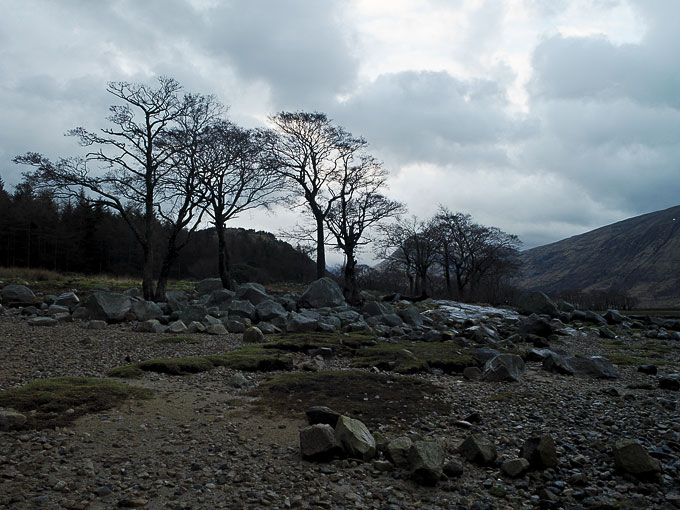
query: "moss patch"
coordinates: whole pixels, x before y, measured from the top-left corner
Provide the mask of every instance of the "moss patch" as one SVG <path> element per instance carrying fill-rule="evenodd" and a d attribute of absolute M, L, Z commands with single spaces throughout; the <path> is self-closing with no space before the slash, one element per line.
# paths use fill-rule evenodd
<path fill-rule="evenodd" d="M 669 363 L 662 359 L 652 359 L 634 356 L 629 354 L 618 353 L 610 352 L 612 353 L 607 353 L 606 357 L 614 364 L 619 365 L 628 365 L 632 366 L 650 364 L 661 366 L 667 365 Z"/>
<path fill-rule="evenodd" d="M 413 420 L 434 411 L 442 415 L 449 414 L 450 408 L 437 397 L 442 389 L 429 382 L 405 376 L 374 374 L 363 371 L 354 370 L 348 371 L 293 372 L 271 375 L 249 394 L 259 398 L 258 407 L 285 415 L 292 413 L 302 413 L 309 407 L 315 405 L 326 405 L 338 412 L 360 419 L 370 426 L 384 424 L 394 418 Z"/>
<path fill-rule="evenodd" d="M 19 388 L 0 392 L 0 407 L 10 407 L 27 415 L 26 427 L 38 429 L 67 425 L 80 416 L 109 409 L 129 398 L 146 399 L 153 395 L 152 391 L 105 379 L 74 377 L 58 377 L 33 381 Z"/>
<path fill-rule="evenodd" d="M 375 345 L 376 341 L 374 336 L 363 333 L 337 333 L 315 332 L 305 332 L 303 333 L 291 333 L 280 335 L 273 335 L 269 337 L 272 341 L 264 345 L 266 348 L 283 350 L 297 352 L 306 352 L 313 349 L 324 347 L 333 349 L 336 355 L 343 356 L 352 356 L 359 348 L 371 345 Z"/>
<path fill-rule="evenodd" d="M 412 373 L 426 371 L 436 367 L 447 373 L 461 373 L 466 367 L 479 365 L 479 361 L 470 351 L 461 351 L 459 347 L 449 342 L 405 342 L 389 343 L 385 342 L 375 346 L 363 348 L 357 351 L 353 366 L 360 367 L 369 367 L 374 366 L 386 370 L 390 370 L 400 373 Z"/>

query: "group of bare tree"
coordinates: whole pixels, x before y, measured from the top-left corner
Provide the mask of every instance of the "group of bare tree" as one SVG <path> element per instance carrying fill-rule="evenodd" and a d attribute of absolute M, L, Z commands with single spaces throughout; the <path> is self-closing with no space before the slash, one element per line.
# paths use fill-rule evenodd
<path fill-rule="evenodd" d="M 172 78 L 160 77 L 156 87 L 124 82 L 111 82 L 107 89 L 121 104 L 110 106 L 109 125 L 96 133 L 80 127 L 67 132 L 89 150 L 84 157 L 61 158 L 54 162 L 34 151 L 14 158 L 14 162 L 34 166 L 36 171 L 27 176 L 37 189 L 50 189 L 56 196 L 84 200 L 116 211 L 127 223 L 143 252 L 143 293 L 146 299 L 164 300 L 171 267 L 195 230 L 207 219 L 214 225 L 218 239 L 218 269 L 224 288 L 231 288 L 229 256 L 223 236 L 226 223 L 245 211 L 283 201 L 305 207 L 314 222 L 318 278 L 326 274 L 325 246 L 328 231 L 346 258 L 344 291 L 348 299 L 355 300 L 359 294 L 355 272 L 357 249 L 367 242 L 366 231 L 403 210 L 403 206 L 381 194 L 387 174 L 382 165 L 366 152 L 367 142 L 336 126 L 322 113 L 282 112 L 269 118 L 273 129 L 249 130 L 235 125 L 224 117 L 226 109 L 212 96 L 182 93 L 180 85 Z M 155 260 L 153 247 L 161 234 L 165 246 L 160 264 Z"/>
<path fill-rule="evenodd" d="M 382 257 L 387 261 L 387 268 L 405 275 L 411 296 L 423 296 L 433 293 L 441 280 L 447 297 L 461 299 L 480 299 L 483 289 L 485 298 L 498 295 L 501 287 L 515 273 L 519 266 L 518 258 L 520 242 L 517 237 L 506 233 L 497 228 L 484 226 L 474 222 L 469 214 L 454 213 L 441 206 L 438 213 L 430 220 L 420 220 L 415 217 L 403 218 L 383 227 L 383 235 L 379 243 Z"/>

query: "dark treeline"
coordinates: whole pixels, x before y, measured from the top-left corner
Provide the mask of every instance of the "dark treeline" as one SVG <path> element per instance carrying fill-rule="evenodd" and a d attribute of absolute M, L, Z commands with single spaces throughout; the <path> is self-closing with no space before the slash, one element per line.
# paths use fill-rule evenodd
<path fill-rule="evenodd" d="M 130 229 L 121 216 L 112 211 L 84 199 L 56 200 L 47 190 L 35 191 L 27 180 L 17 185 L 13 192 L 9 192 L 0 179 L 0 266 L 42 268 L 66 273 L 103 274 L 141 277 L 143 261 L 141 249 Z M 227 229 L 226 242 L 232 258 L 234 279 L 239 282 L 256 280 L 265 283 L 280 281 L 310 281 L 316 272 L 314 262 L 288 244 L 278 240 L 271 234 L 235 228 Z M 217 248 L 215 228 L 196 232 L 171 269 L 172 277 L 180 279 L 195 279 L 215 276 L 215 252 Z M 157 236 L 158 240 L 153 249 L 159 254 L 163 248 L 161 240 L 163 236 Z M 162 230 L 162 224 L 157 222 L 155 228 Z"/>

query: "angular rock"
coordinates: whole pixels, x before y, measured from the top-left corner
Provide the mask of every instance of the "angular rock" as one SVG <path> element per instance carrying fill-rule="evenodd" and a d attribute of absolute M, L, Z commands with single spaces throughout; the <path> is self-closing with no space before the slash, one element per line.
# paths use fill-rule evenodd
<path fill-rule="evenodd" d="M 509 460 L 501 464 L 500 468 L 502 473 L 512 478 L 516 478 L 521 476 L 529 470 L 530 464 L 528 460 L 524 458 L 519 458 L 515 459 Z"/>
<path fill-rule="evenodd" d="M 166 331 L 170 333 L 186 333 L 188 328 L 187 327 L 183 321 L 179 320 L 172 322 L 168 327 Z"/>
<path fill-rule="evenodd" d="M 474 351 L 474 355 L 479 361 L 483 366 L 488 361 L 494 358 L 499 355 L 500 355 L 500 351 L 490 348 L 483 347 L 485 348 L 479 348 Z"/>
<path fill-rule="evenodd" d="M 411 476 L 416 482 L 423 485 L 432 486 L 436 485 L 441 477 L 443 470 L 445 454 L 444 450 L 438 441 L 415 441 L 409 450 L 408 460 Z"/>
<path fill-rule="evenodd" d="M 300 445 L 302 458 L 307 460 L 322 461 L 330 460 L 339 454 L 341 450 L 338 444 L 333 427 L 327 424 L 315 424 L 300 430 Z"/>
<path fill-rule="evenodd" d="M 642 365 L 637 367 L 637 372 L 643 373 L 649 375 L 656 375 L 658 370 L 657 366 L 653 364 L 645 364 L 647 365 Z"/>
<path fill-rule="evenodd" d="M 0 408 L 0 431 L 6 432 L 19 429 L 25 424 L 27 420 L 26 416 L 11 409 L 4 409 Z"/>
<path fill-rule="evenodd" d="M 532 437 L 526 440 L 523 445 L 521 451 L 521 457 L 527 460 L 532 468 L 537 469 L 545 469 L 558 466 L 558 460 L 554 440 L 550 434 L 545 434 L 539 437 Z"/>
<path fill-rule="evenodd" d="M 237 317 L 246 318 L 252 320 L 255 318 L 255 308 L 253 304 L 248 301 L 244 300 L 234 300 L 229 304 L 228 309 L 230 318 Z"/>
<path fill-rule="evenodd" d="M 376 453 L 376 444 L 375 440 L 366 426 L 361 421 L 344 416 L 340 416 L 335 428 L 335 436 L 337 441 L 343 448 L 348 456 L 368 461 L 375 457 Z"/>
<path fill-rule="evenodd" d="M 281 304 L 271 299 L 264 300 L 256 305 L 256 317 L 261 321 L 270 321 L 278 317 L 287 318 L 288 313 Z"/>
<path fill-rule="evenodd" d="M 107 322 L 103 320 L 89 320 L 86 325 L 86 329 L 95 330 L 102 330 L 106 329 L 107 326 Z"/>
<path fill-rule="evenodd" d="M 386 454 L 396 467 L 406 467 L 409 463 L 408 459 L 411 448 L 414 445 L 411 439 L 405 436 L 401 436 L 396 438 L 388 443 L 386 447 Z"/>
<path fill-rule="evenodd" d="M 668 376 L 660 378 L 658 386 L 660 389 L 664 389 L 674 391 L 680 391 L 680 374 L 669 374 Z"/>
<path fill-rule="evenodd" d="M 626 319 L 626 317 L 616 310 L 610 309 L 603 316 L 607 323 L 611 325 L 615 325 L 623 323 Z"/>
<path fill-rule="evenodd" d="M 525 368 L 524 362 L 520 356 L 513 354 L 501 354 L 486 362 L 482 375 L 482 380 L 492 382 L 500 382 L 504 381 L 511 382 L 520 382 L 522 374 Z"/>
<path fill-rule="evenodd" d="M 652 476 L 661 471 L 661 467 L 659 462 L 651 457 L 643 447 L 635 439 L 627 439 L 616 442 L 613 448 L 613 454 L 616 469 L 640 477 L 645 477 Z"/>
<path fill-rule="evenodd" d="M 557 306 L 547 295 L 542 292 L 531 292 L 526 294 L 525 294 L 520 298 L 519 307 L 520 313 L 526 315 L 537 314 L 539 315 L 546 314 L 552 317 L 559 317 L 559 311 Z"/>
<path fill-rule="evenodd" d="M 591 323 L 601 325 L 599 326 L 604 326 L 608 323 L 607 322 L 603 317 L 595 312 L 591 311 L 586 311 L 585 314 L 584 320 Z"/>
<path fill-rule="evenodd" d="M 549 350 L 543 360 L 542 365 L 543 369 L 549 372 L 565 375 L 574 375 L 574 370 L 569 363 L 567 357 Z"/>
<path fill-rule="evenodd" d="M 246 283 L 239 286 L 235 294 L 235 299 L 248 301 L 255 306 L 263 302 L 272 299 L 266 292 L 263 286 L 257 283 Z"/>
<path fill-rule="evenodd" d="M 201 305 L 194 304 L 188 306 L 179 313 L 179 319 L 186 324 L 188 324 L 194 321 L 200 322 L 204 321 L 207 314 L 207 310 L 205 306 Z"/>
<path fill-rule="evenodd" d="M 327 424 L 334 428 L 337 424 L 338 419 L 341 415 L 326 406 L 312 406 L 305 411 L 305 412 L 309 425 L 322 424 Z"/>
<path fill-rule="evenodd" d="M 467 380 L 480 380 L 482 377 L 482 372 L 480 368 L 476 367 L 466 367 L 463 371 L 463 377 Z"/>
<path fill-rule="evenodd" d="M 554 328 L 550 322 L 536 314 L 531 314 L 530 316 L 521 320 L 518 325 L 518 332 L 523 335 L 527 335 L 527 334 L 539 336 L 545 338 L 549 337 L 550 335 L 554 333 Z"/>
<path fill-rule="evenodd" d="M 54 304 L 61 306 L 67 306 L 71 311 L 81 302 L 77 295 L 73 292 L 67 292 L 59 295 L 56 300 Z"/>
<path fill-rule="evenodd" d="M 495 461 L 497 455 L 496 448 L 491 440 L 478 434 L 472 434 L 466 438 L 462 444 L 458 448 L 459 453 L 470 462 L 480 465 L 488 465 Z"/>
<path fill-rule="evenodd" d="M 151 301 L 139 300 L 132 303 L 131 310 L 136 316 L 138 321 L 142 322 L 155 319 L 159 319 L 163 315 L 163 311 L 159 305 Z"/>
<path fill-rule="evenodd" d="M 34 302 L 36 297 L 32 290 L 24 285 L 12 284 L 8 284 L 2 288 L 2 298 L 5 303 L 20 304 L 30 304 Z"/>
<path fill-rule="evenodd" d="M 336 282 L 330 278 L 324 277 L 310 284 L 300 298 L 299 302 L 300 306 L 307 306 L 313 308 L 330 307 L 343 306 L 347 304 L 340 288 Z"/>
<path fill-rule="evenodd" d="M 448 461 L 444 464 L 443 471 L 446 476 L 450 478 L 457 478 L 462 476 L 464 472 L 464 468 L 463 463 L 455 459 L 453 459 Z"/>
<path fill-rule="evenodd" d="M 54 304 L 51 304 L 47 310 L 47 314 L 51 316 L 62 313 L 70 313 L 70 309 L 68 307 Z"/>
<path fill-rule="evenodd" d="M 229 303 L 234 299 L 235 293 L 229 290 L 220 288 L 212 291 L 208 299 L 205 304 L 208 308 L 212 307 L 216 307 L 221 310 L 228 310 Z"/>
<path fill-rule="evenodd" d="M 568 363 L 573 368 L 575 376 L 581 376 L 592 377 L 600 379 L 617 379 L 619 376 L 613 364 L 606 358 L 599 356 L 574 356 L 569 358 L 568 359 Z"/>
<path fill-rule="evenodd" d="M 224 335 L 228 333 L 228 332 L 225 326 L 221 323 L 216 323 L 218 324 L 213 324 L 209 325 L 206 329 L 206 333 L 210 334 L 211 335 Z"/>
<path fill-rule="evenodd" d="M 152 333 L 162 333 L 165 329 L 157 319 L 153 319 L 142 322 L 139 322 L 135 327 L 135 332 Z"/>
<path fill-rule="evenodd" d="M 110 292 L 94 291 L 84 302 L 84 306 L 89 310 L 89 319 L 102 320 L 109 322 L 119 322 L 124 320 L 126 315 L 131 309 L 132 303 L 129 297 L 122 294 Z"/>
<path fill-rule="evenodd" d="M 206 331 L 206 327 L 202 322 L 196 321 L 191 321 L 187 326 L 187 333 L 203 333 Z"/>
<path fill-rule="evenodd" d="M 172 312 L 177 312 L 184 309 L 188 306 L 188 301 L 187 297 L 186 292 L 179 290 L 175 291 L 166 291 L 166 298 L 168 306 Z"/>
<path fill-rule="evenodd" d="M 399 316 L 401 317 L 404 322 L 412 326 L 418 327 L 423 325 L 423 318 L 420 313 L 417 307 L 413 306 L 409 306 L 405 308 L 398 311 Z"/>
<path fill-rule="evenodd" d="M 264 342 L 264 335 L 258 327 L 252 326 L 246 329 L 243 333 L 243 343 L 260 343 Z"/>
<path fill-rule="evenodd" d="M 318 320 L 316 320 L 295 312 L 290 312 L 290 315 L 286 323 L 286 332 L 295 332 L 316 331 L 318 324 Z"/>
<path fill-rule="evenodd" d="M 244 333 L 246 329 L 245 323 L 241 321 L 233 319 L 228 319 L 224 325 L 229 333 Z"/>

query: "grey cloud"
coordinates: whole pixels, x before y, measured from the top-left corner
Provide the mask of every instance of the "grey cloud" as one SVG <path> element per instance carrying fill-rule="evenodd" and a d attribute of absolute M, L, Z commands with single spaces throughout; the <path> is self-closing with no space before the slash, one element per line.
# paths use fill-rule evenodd
<path fill-rule="evenodd" d="M 528 135 L 532 128 L 530 124 L 511 118 L 504 110 L 508 105 L 503 88 L 491 81 L 483 80 L 461 81 L 444 72 L 416 71 L 404 72 L 382 75 L 333 111 L 333 116 L 350 130 L 367 138 L 371 144 L 384 152 L 398 155 L 405 162 L 448 163 L 452 157 L 503 164 L 508 162 L 500 143 L 510 140 L 516 140 Z"/>

